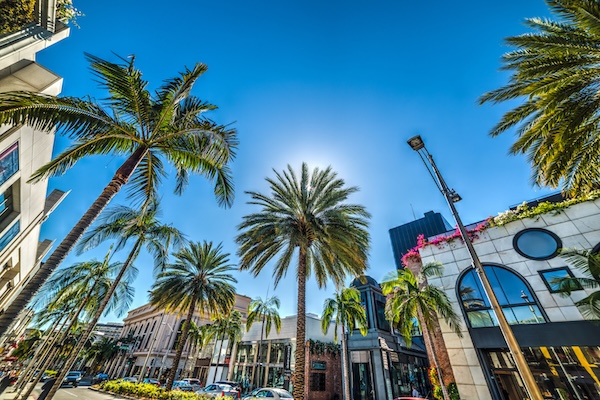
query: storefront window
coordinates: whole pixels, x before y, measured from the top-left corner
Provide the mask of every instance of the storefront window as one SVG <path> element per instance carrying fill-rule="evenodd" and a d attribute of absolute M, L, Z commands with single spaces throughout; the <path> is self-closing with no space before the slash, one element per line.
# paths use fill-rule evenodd
<path fill-rule="evenodd" d="M 500 266 L 484 265 L 484 269 L 494 292 L 503 310 L 505 316 L 510 324 L 536 324 L 545 322 L 542 312 L 525 282 L 516 274 L 508 269 Z M 497 326 L 497 321 L 477 275 L 474 269 L 464 274 L 458 285 L 462 306 L 466 313 L 470 326 L 474 328 Z"/>
<path fill-rule="evenodd" d="M 539 347 L 523 349 L 524 356 L 545 399 L 600 399 L 600 361 L 598 357 L 600 353 L 600 347 L 567 346 L 563 347 Z M 485 351 L 485 353 L 495 378 L 498 393 L 505 399 L 520 398 L 526 398 L 525 390 L 516 370 L 514 363 L 510 354 L 505 351 Z"/>
<path fill-rule="evenodd" d="M 238 348 L 236 356 L 236 362 L 239 363 L 253 363 L 254 361 L 254 346 L 250 345 L 251 344 L 247 344 L 245 345 L 239 345 Z"/>
<path fill-rule="evenodd" d="M 284 344 L 282 343 L 272 343 L 271 346 L 270 356 L 269 363 L 272 364 L 282 364 L 284 360 Z"/>

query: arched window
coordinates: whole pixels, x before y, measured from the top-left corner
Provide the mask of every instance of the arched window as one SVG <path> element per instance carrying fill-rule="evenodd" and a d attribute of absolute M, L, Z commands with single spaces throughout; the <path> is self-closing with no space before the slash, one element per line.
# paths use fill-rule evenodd
<path fill-rule="evenodd" d="M 493 265 L 484 265 L 484 269 L 505 316 L 510 324 L 531 324 L 544 323 L 545 319 L 537 303 L 528 286 L 522 278 L 512 271 L 504 267 Z M 475 270 L 470 268 L 458 282 L 458 295 L 471 328 L 497 326 L 497 321 Z"/>

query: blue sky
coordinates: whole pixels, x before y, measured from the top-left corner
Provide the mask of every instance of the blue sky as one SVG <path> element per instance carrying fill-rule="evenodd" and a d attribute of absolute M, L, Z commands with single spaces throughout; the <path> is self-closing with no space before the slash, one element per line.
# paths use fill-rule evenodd
<path fill-rule="evenodd" d="M 246 190 L 266 191 L 265 178 L 289 164 L 298 169 L 302 161 L 321 168 L 330 164 L 349 185 L 361 187 L 351 200 L 365 205 L 372 216 L 370 231 L 372 238 L 368 274 L 379 280 L 395 267 L 387 229 L 410 221 L 430 210 L 440 211 L 453 223 L 447 207 L 417 155 L 405 143 L 410 136 L 421 134 L 448 182 L 464 198 L 457 206 L 466 223 L 481 220 L 521 201 L 545 195 L 550 190 L 531 187 L 527 159 L 507 155 L 513 138 L 512 131 L 496 139 L 486 135 L 510 104 L 477 106 L 479 95 L 506 83 L 507 73 L 498 71 L 501 55 L 510 49 L 502 43 L 505 37 L 526 32 L 525 17 L 550 16 L 543 0 L 490 2 L 470 1 L 456 2 L 342 1 L 235 1 L 203 2 L 184 0 L 168 2 L 75 0 L 75 5 L 87 15 L 78 19 L 80 29 L 72 28 L 70 37 L 37 55 L 39 63 L 65 78 L 63 95 L 105 97 L 93 80 L 83 55 L 84 51 L 107 59 L 136 54 L 136 64 L 152 87 L 199 61 L 210 67 L 194 89 L 196 95 L 220 107 L 210 117 L 220 123 L 232 123 L 239 132 L 240 146 L 233 168 L 237 198 L 231 210 L 218 208 L 210 185 L 201 178 L 194 178 L 184 196 L 174 196 L 172 181 L 163 184 L 163 221 L 177 226 L 192 240 L 221 242 L 236 264 L 235 231 L 243 216 L 257 209 L 247 205 Z M 43 226 L 42 237 L 62 239 L 111 178 L 122 159 L 99 157 L 81 162 L 63 177 L 52 179 L 49 186 L 73 191 Z M 239 294 L 265 297 L 271 278 L 269 269 L 254 279 L 246 272 L 237 273 Z M 145 303 L 153 280 L 151 259 L 142 255 L 136 265 L 142 272 L 136 283 L 135 307 Z M 275 291 L 282 301 L 281 314 L 296 313 L 296 287 L 293 270 Z M 313 281 L 308 284 L 307 312 L 321 313 L 323 300 L 334 292 L 332 287 L 319 291 Z M 64 265 L 92 257 L 101 258 L 109 245 L 80 256 L 70 255 Z M 70 143 L 63 137 L 56 137 L 55 154 Z M 113 204 L 127 203 L 123 196 L 118 196 Z M 117 253 L 114 260 L 124 260 L 126 253 Z M 111 314 L 103 320 L 119 320 Z"/>

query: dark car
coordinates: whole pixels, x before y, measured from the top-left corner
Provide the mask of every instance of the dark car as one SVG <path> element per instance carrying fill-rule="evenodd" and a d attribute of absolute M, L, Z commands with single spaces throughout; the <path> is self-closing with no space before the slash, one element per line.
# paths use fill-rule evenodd
<path fill-rule="evenodd" d="M 104 373 L 99 373 L 93 377 L 92 380 L 92 384 L 98 384 L 103 382 L 109 380 L 109 378 L 108 374 Z"/>
<path fill-rule="evenodd" d="M 81 372 L 75 371 L 69 371 L 63 380 L 62 384 L 73 385 L 71 386 L 76 387 L 78 386 L 80 381 L 81 381 L 82 376 Z"/>

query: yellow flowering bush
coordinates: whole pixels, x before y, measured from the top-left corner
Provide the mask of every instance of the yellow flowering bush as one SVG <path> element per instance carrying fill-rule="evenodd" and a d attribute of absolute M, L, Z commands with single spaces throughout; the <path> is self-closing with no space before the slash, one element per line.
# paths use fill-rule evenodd
<path fill-rule="evenodd" d="M 105 391 L 117 394 L 133 396 L 141 399 L 164 400 L 205 400 L 212 399 L 212 397 L 193 393 L 174 390 L 171 391 L 167 391 L 163 388 L 158 387 L 152 384 L 144 383 L 134 383 L 121 380 L 114 380 L 101 383 L 97 387 Z M 230 396 L 223 399 L 233 400 Z"/>

